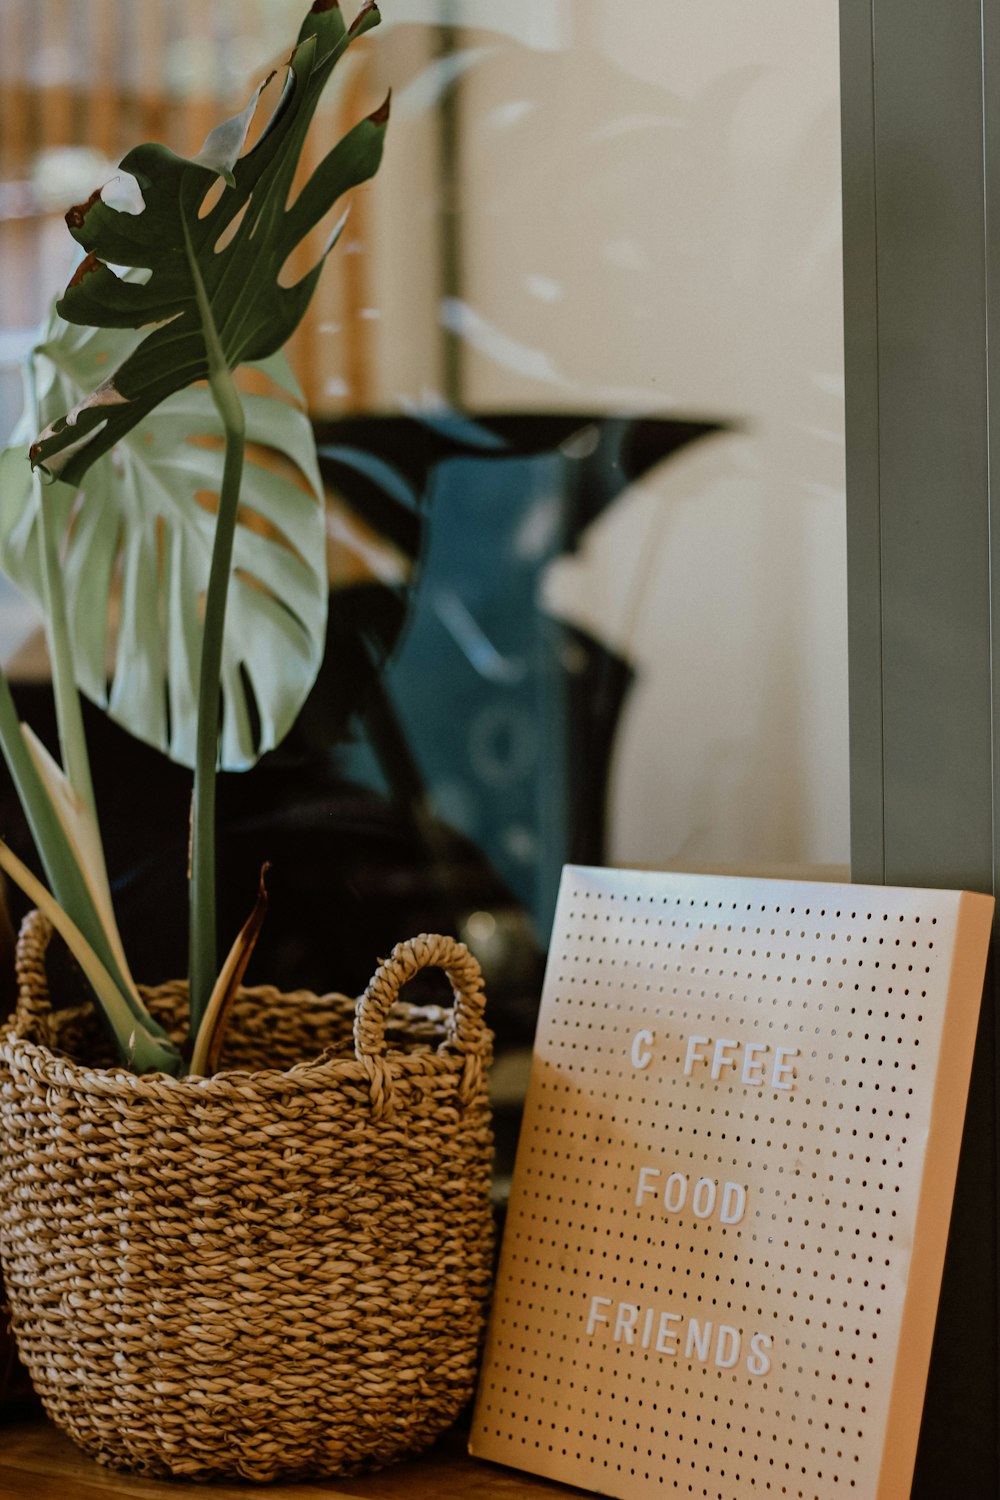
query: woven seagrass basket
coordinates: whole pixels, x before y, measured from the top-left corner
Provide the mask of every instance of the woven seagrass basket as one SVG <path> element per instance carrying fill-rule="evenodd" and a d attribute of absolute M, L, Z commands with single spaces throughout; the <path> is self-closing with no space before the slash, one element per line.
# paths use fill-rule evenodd
<path fill-rule="evenodd" d="M 240 992 L 220 1073 L 208 1079 L 137 1076 L 110 1063 L 97 1019 L 88 1004 L 59 1011 L 50 1006 L 46 962 L 50 926 L 35 912 L 23 926 L 18 951 L 19 1004 L 0 1044 L 0 1255 L 18 1348 L 49 1416 L 97 1460 L 149 1473 L 263 1479 L 341 1474 L 381 1466 L 425 1447 L 457 1416 L 471 1392 L 491 1275 L 491 1137 L 485 1075 L 491 1053 L 478 965 L 462 944 L 429 935 L 398 945 L 359 1000 L 259 988 Z M 453 1007 L 408 1005 L 397 998 L 402 985 L 428 964 L 445 969 L 454 990 Z M 151 1011 L 178 1033 L 187 998 L 184 985 L 145 991 Z"/>

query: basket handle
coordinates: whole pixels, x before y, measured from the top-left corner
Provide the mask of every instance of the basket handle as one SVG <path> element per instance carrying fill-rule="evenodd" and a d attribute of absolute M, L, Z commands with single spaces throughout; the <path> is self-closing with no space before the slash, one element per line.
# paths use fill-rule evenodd
<path fill-rule="evenodd" d="M 453 1003 L 446 1022 L 446 1036 L 438 1050 L 463 1056 L 465 1063 L 459 1087 L 459 1103 L 466 1104 L 479 1090 L 483 1069 L 490 1055 L 492 1039 L 484 1023 L 485 999 L 480 965 L 465 944 L 446 936 L 423 934 L 397 944 L 388 959 L 382 960 L 357 1004 L 354 1026 L 355 1055 L 371 1080 L 373 1109 L 378 1118 L 391 1110 L 391 1082 L 385 1062 L 387 1049 L 385 1031 L 387 1017 L 403 986 L 425 967 L 441 967 L 453 987 Z"/>
<path fill-rule="evenodd" d="M 15 953 L 15 967 L 17 990 L 15 1013 L 15 1032 L 20 1038 L 34 1035 L 48 1044 L 51 1037 L 51 1005 L 45 961 L 46 950 L 52 935 L 52 926 L 42 912 L 33 909 L 24 917 L 18 937 Z"/>

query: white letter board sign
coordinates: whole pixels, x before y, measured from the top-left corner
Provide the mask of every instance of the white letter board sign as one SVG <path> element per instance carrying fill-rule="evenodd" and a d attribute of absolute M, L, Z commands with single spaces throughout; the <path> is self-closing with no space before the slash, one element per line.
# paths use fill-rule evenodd
<path fill-rule="evenodd" d="M 623 1499 L 665 1496 L 887 1500 L 909 1494 L 937 1304 L 993 908 L 993 898 L 969 893 L 566 868 L 563 874 L 470 1447 L 474 1454 Z"/>

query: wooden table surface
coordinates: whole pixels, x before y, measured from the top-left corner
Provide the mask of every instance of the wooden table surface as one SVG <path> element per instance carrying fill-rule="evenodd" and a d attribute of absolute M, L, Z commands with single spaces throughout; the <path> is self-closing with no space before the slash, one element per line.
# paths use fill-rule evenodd
<path fill-rule="evenodd" d="M 177 1480 L 159 1481 L 103 1468 L 79 1452 L 72 1443 L 32 1409 L 0 1414 L 0 1500 L 108 1500 L 109 1495 L 131 1500 L 176 1500 L 185 1494 L 207 1500 L 246 1500 L 253 1494 L 264 1500 L 320 1500 L 321 1496 L 344 1500 L 467 1500 L 520 1500 L 520 1496 L 548 1500 L 582 1495 L 586 1492 L 471 1458 L 465 1451 L 466 1432 L 456 1429 L 424 1456 L 360 1478 L 261 1486 L 248 1483 L 204 1484 Z"/>

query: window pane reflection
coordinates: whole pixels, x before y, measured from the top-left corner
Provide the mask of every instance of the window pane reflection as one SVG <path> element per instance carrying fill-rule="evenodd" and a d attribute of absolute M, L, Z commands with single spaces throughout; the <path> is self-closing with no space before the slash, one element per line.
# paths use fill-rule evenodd
<path fill-rule="evenodd" d="M 542 950 L 562 861 L 827 874 L 847 864 L 847 728 L 836 10 L 813 0 L 633 0 L 611 7 L 583 0 L 386 0 L 383 26 L 356 48 L 325 120 L 336 133 L 394 91 L 386 161 L 374 184 L 354 193 L 348 225 L 292 354 L 318 432 L 328 486 L 332 649 L 299 733 L 264 777 L 318 765 L 308 826 L 344 812 L 330 788 L 352 788 L 356 840 L 409 848 L 405 899 L 387 902 L 393 920 L 454 919 L 523 993 L 531 982 L 512 954 L 518 943 Z M 13 362 L 71 265 L 61 212 L 113 174 L 118 156 L 138 139 L 159 138 L 188 154 L 287 49 L 302 5 L 250 0 L 6 0 L 0 20 L 0 228 L 4 428 L 9 431 L 20 404 Z M 0 597 L 0 646 L 23 680 L 43 675 L 31 613 L 7 589 Z M 319 866 L 348 858 L 355 896 L 379 896 L 367 858 L 353 866 L 340 845 L 311 853 Z M 261 802 L 250 786 L 230 794 L 236 824 Z M 123 839 L 123 870 L 143 863 Z M 362 702 L 345 679 L 369 683 Z"/>

